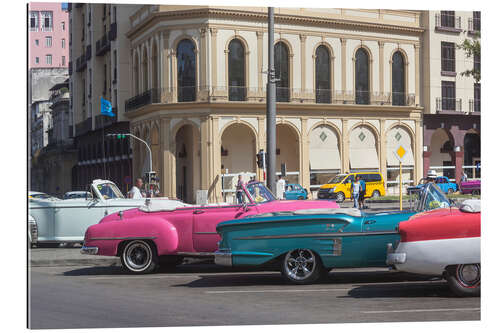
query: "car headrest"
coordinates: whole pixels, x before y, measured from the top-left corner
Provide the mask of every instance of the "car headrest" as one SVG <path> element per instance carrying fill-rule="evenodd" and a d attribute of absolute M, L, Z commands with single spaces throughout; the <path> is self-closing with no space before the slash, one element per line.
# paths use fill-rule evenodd
<path fill-rule="evenodd" d="M 460 205 L 459 209 L 463 212 L 472 213 L 476 213 L 481 212 L 481 201 L 477 199 L 470 199 L 463 201 Z"/>

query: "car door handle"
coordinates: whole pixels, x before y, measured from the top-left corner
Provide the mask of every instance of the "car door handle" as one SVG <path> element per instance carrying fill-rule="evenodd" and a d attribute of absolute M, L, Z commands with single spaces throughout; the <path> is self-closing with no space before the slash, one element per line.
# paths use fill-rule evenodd
<path fill-rule="evenodd" d="M 204 210 L 196 210 L 192 213 L 195 214 L 200 214 L 204 213 Z"/>
<path fill-rule="evenodd" d="M 363 223 L 365 224 L 372 224 L 376 223 L 376 220 L 368 220 Z"/>

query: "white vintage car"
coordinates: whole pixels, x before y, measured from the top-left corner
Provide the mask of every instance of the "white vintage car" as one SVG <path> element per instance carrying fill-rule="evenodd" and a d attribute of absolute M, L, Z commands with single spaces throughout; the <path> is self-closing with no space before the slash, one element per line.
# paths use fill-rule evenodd
<path fill-rule="evenodd" d="M 139 207 L 145 204 L 146 199 L 126 199 L 116 185 L 112 181 L 96 179 L 92 183 L 89 189 L 90 195 L 85 198 L 73 199 L 69 200 L 29 198 L 28 235 L 28 242 L 32 245 L 39 243 L 76 243 L 83 242 L 86 229 L 90 226 L 99 222 L 103 217 L 116 212 Z M 152 200 L 169 200 L 165 198 L 156 198 Z"/>

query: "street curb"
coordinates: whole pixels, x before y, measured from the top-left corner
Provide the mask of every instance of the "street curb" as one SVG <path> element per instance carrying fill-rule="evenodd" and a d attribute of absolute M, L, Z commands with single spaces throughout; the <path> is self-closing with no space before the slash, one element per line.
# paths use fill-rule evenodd
<path fill-rule="evenodd" d="M 112 258 L 98 259 L 65 259 L 43 260 L 30 260 L 30 266 L 35 267 L 41 267 L 64 266 L 117 266 L 121 265 L 119 258 L 111 257 Z"/>

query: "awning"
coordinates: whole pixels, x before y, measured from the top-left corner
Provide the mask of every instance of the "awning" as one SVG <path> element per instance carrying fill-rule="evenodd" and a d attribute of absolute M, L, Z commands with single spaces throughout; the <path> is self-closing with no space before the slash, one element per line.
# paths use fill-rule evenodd
<path fill-rule="evenodd" d="M 396 156 L 394 152 L 396 149 L 396 147 L 387 147 L 387 165 L 390 166 L 399 166 L 399 161 Z M 407 147 L 407 151 L 402 161 L 402 165 L 407 166 L 413 166 L 414 164 L 414 156 L 411 147 Z"/>
<path fill-rule="evenodd" d="M 350 157 L 349 155 L 350 167 L 352 169 L 378 169 L 380 168 L 378 156 L 377 152 L 375 147 L 367 147 L 360 149 L 350 149 Z"/>
<path fill-rule="evenodd" d="M 336 148 L 332 149 L 310 149 L 310 157 L 309 155 L 310 162 L 310 169 L 315 170 L 330 170 L 341 169 L 341 162 L 339 150 Z"/>

